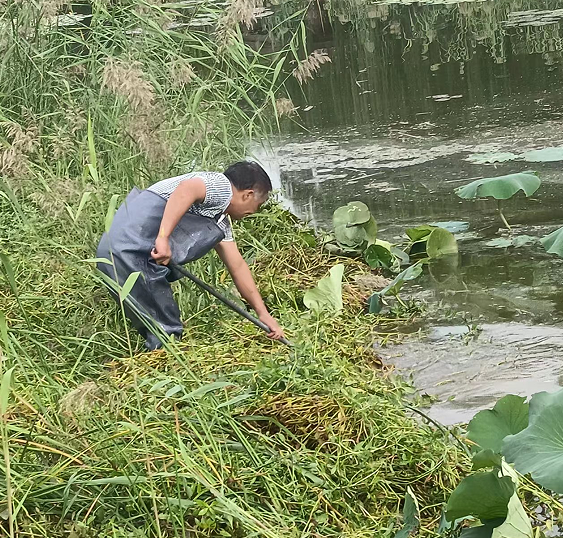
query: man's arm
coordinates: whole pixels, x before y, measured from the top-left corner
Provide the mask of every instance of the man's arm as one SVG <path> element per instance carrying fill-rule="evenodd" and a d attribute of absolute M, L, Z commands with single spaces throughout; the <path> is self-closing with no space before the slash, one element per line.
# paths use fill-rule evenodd
<path fill-rule="evenodd" d="M 234 282 L 242 297 L 246 300 L 256 313 L 261 321 L 267 325 L 271 331 L 268 335 L 270 338 L 277 339 L 282 338 L 284 334 L 282 329 L 278 323 L 269 313 L 258 290 L 248 266 L 240 253 L 236 244 L 234 241 L 223 241 L 217 245 L 216 250 L 219 256 L 227 268 L 232 277 Z"/>
<path fill-rule="evenodd" d="M 169 238 L 180 220 L 195 202 L 202 202 L 205 198 L 206 192 L 206 188 L 202 179 L 198 178 L 192 178 L 187 180 L 182 181 L 170 196 L 166 205 L 160 227 L 158 236 L 155 242 L 155 246 L 151 253 L 152 258 L 160 265 L 167 265 L 171 257 L 171 251 L 169 243 Z"/>

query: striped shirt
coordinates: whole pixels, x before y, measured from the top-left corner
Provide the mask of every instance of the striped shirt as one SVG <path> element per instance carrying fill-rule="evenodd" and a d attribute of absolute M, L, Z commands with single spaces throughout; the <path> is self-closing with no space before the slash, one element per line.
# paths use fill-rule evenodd
<path fill-rule="evenodd" d="M 233 195 L 232 186 L 229 180 L 224 174 L 216 172 L 194 172 L 163 180 L 152 185 L 147 190 L 151 191 L 168 200 L 171 195 L 182 181 L 196 177 L 202 179 L 205 185 L 206 191 L 205 198 L 202 203 L 196 203 L 192 205 L 188 212 L 196 215 L 213 218 L 221 215 L 217 221 L 218 226 L 221 228 L 225 235 L 224 241 L 234 241 L 230 218 L 224 213 L 231 201 Z"/>

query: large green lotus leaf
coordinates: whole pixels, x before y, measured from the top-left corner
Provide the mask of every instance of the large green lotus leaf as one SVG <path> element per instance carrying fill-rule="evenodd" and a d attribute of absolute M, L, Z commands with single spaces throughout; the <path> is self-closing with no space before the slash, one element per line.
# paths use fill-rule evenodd
<path fill-rule="evenodd" d="M 329 276 L 322 278 L 316 287 L 306 292 L 304 296 L 304 303 L 306 307 L 312 310 L 337 312 L 343 309 L 342 294 L 342 280 L 344 269 L 344 265 L 340 264 L 331 268 Z"/>
<path fill-rule="evenodd" d="M 407 538 L 415 532 L 419 524 L 419 508 L 417 500 L 413 492 L 410 487 L 407 487 L 407 493 L 405 498 L 405 502 L 403 510 L 403 528 L 395 534 L 395 538 Z"/>
<path fill-rule="evenodd" d="M 427 255 L 431 258 L 437 258 L 445 255 L 456 254 L 458 253 L 458 247 L 457 242 L 453 234 L 444 228 L 435 228 L 428 237 L 426 247 Z"/>
<path fill-rule="evenodd" d="M 484 521 L 482 525 L 465 529 L 461 532 L 461 538 L 533 538 L 532 529 L 530 521 L 518 497 L 517 493 L 514 493 L 508 504 L 508 514 L 504 521 L 502 518 L 488 521 Z"/>
<path fill-rule="evenodd" d="M 528 517 L 516 492 L 509 501 L 508 508 L 508 514 L 504 523 L 494 529 L 492 533 L 492 538 L 532 538 L 532 529 L 529 517 Z"/>
<path fill-rule="evenodd" d="M 333 224 L 334 228 L 343 225 L 354 225 L 367 223 L 370 220 L 371 214 L 368 207 L 363 202 L 351 202 L 344 206 L 337 208 L 333 215 Z"/>
<path fill-rule="evenodd" d="M 422 225 L 415 228 L 410 228 L 405 231 L 407 235 L 413 242 L 417 242 L 426 238 L 427 238 L 436 227 L 429 225 Z"/>
<path fill-rule="evenodd" d="M 508 503 L 515 491 L 515 485 L 509 476 L 499 477 L 497 472 L 479 472 L 463 479 L 451 495 L 447 505 L 446 519 L 450 521 L 470 516 L 474 516 L 482 520 L 489 520 L 506 517 L 508 513 Z"/>
<path fill-rule="evenodd" d="M 382 267 L 388 269 L 392 266 L 394 258 L 393 254 L 388 249 L 383 246 L 376 244 L 371 244 L 364 252 L 364 258 L 367 264 L 373 269 Z"/>
<path fill-rule="evenodd" d="M 530 405 L 530 415 L 529 426 L 518 434 L 506 437 L 503 444 L 502 452 L 508 462 L 513 462 L 516 470 L 522 474 L 531 474 L 533 479 L 542 486 L 558 493 L 563 493 L 563 389 L 555 393 L 540 393 L 533 396 Z"/>
<path fill-rule="evenodd" d="M 458 196 L 465 199 L 470 199 L 480 197 L 492 197 L 499 200 L 509 199 L 520 190 L 524 192 L 526 196 L 530 196 L 537 191 L 542 181 L 533 173 L 529 172 L 525 172 L 496 177 L 480 179 L 472 182 L 465 186 L 459 188 L 455 191 Z"/>
<path fill-rule="evenodd" d="M 490 449 L 495 452 L 500 453 L 503 441 L 506 436 L 519 433 L 528 426 L 529 406 L 526 402 L 526 398 L 514 395 L 507 395 L 500 399 L 495 405 L 492 410 L 484 410 L 477 413 L 469 423 L 467 437 L 481 447 L 481 449 Z"/>
<path fill-rule="evenodd" d="M 563 257 L 563 227 L 559 229 L 540 239 L 540 241 L 548 253 L 556 254 L 561 257 Z"/>
<path fill-rule="evenodd" d="M 524 153 L 524 159 L 529 162 L 550 162 L 563 161 L 563 147 L 551 147 L 538 150 L 534 150 Z"/>
<path fill-rule="evenodd" d="M 345 225 L 338 225 L 334 231 L 335 237 L 338 243 L 345 246 L 354 248 L 359 247 L 366 241 L 366 232 L 362 226 L 355 225 L 351 226 Z"/>
<path fill-rule="evenodd" d="M 370 219 L 366 223 L 362 224 L 362 227 L 365 231 L 365 235 L 367 242 L 368 240 L 368 245 L 374 244 L 377 239 L 377 232 L 378 230 L 377 223 L 373 216 L 370 216 Z"/>

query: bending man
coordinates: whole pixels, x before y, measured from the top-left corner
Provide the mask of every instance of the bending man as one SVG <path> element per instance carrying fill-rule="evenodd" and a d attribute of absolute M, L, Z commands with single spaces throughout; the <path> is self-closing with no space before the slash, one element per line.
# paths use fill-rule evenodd
<path fill-rule="evenodd" d="M 257 288 L 249 268 L 239 251 L 233 237 L 230 218 L 237 220 L 256 212 L 267 199 L 272 188 L 268 174 L 255 162 L 239 162 L 229 167 L 224 173 L 212 172 L 196 172 L 163 180 L 140 192 L 134 188 L 116 213 L 109 232 L 103 235 L 97 250 L 97 256 L 112 263 L 99 262 L 98 267 L 111 281 L 108 286 L 114 298 L 118 299 L 115 283 L 122 287 L 131 273 L 141 272 L 124 304 L 125 312 L 135 327 L 146 340 L 145 347 L 151 350 L 162 347 L 160 332 L 180 338 L 183 330 L 179 308 L 173 297 L 170 283 L 180 277 L 168 265 L 171 261 L 179 263 L 198 258 L 213 247 L 228 269 L 240 294 L 255 311 L 261 321 L 270 328 L 269 338 L 278 339 L 284 336 L 279 324 L 269 313 Z"/>

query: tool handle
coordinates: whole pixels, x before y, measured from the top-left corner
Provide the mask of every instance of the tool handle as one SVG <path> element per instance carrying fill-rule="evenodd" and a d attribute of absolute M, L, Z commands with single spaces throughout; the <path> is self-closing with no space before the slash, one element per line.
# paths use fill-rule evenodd
<path fill-rule="evenodd" d="M 170 263 L 173 268 L 191 280 L 199 286 L 222 302 L 230 308 L 248 320 L 267 333 L 271 332 L 270 328 L 264 323 L 252 315 L 239 305 L 222 295 L 202 280 L 184 268 L 176 264 Z M 278 340 L 284 344 L 291 347 L 293 344 L 285 338 L 282 338 Z"/>

